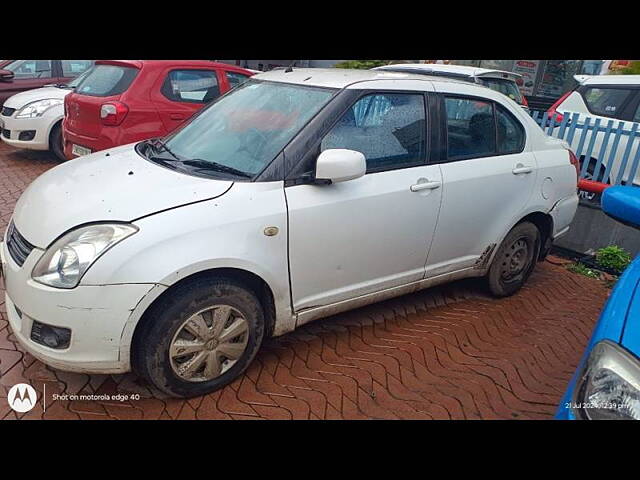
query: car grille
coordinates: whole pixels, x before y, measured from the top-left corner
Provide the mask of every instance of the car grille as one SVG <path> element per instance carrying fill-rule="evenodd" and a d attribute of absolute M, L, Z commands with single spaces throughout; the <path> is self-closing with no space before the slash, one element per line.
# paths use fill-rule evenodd
<path fill-rule="evenodd" d="M 15 108 L 3 107 L 0 113 L 3 116 L 11 117 L 13 114 L 16 110 Z"/>
<path fill-rule="evenodd" d="M 13 259 L 19 266 L 23 266 L 23 265 L 27 258 L 34 248 L 17 230 L 13 222 L 11 222 L 7 231 L 7 247 L 10 254 Z"/>

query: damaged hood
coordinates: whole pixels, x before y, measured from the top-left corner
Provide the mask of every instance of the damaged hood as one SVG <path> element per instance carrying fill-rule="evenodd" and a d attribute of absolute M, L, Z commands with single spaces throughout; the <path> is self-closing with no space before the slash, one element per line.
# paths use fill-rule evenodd
<path fill-rule="evenodd" d="M 32 182 L 19 199 L 14 210 L 13 220 L 19 232 L 34 246 L 45 248 L 61 234 L 79 225 L 92 222 L 115 221 L 131 221 L 167 209 L 220 196 L 230 188 L 233 182 L 196 177 L 168 169 L 145 159 L 138 155 L 131 144 L 71 160 L 48 171 Z"/>

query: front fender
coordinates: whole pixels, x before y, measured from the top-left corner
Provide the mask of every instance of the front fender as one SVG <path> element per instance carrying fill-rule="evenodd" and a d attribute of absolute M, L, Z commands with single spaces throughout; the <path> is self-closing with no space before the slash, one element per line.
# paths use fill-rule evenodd
<path fill-rule="evenodd" d="M 262 278 L 271 287 L 276 308 L 276 323 L 285 322 L 291 317 L 287 252 L 287 215 L 282 182 L 238 183 L 221 197 L 172 209 L 138 219 L 132 222 L 140 228 L 138 232 L 115 246 L 103 255 L 88 271 L 82 281 L 83 285 L 134 283 L 152 283 L 169 287 L 195 273 L 218 268 L 235 268 L 245 270 Z M 264 230 L 268 227 L 277 227 L 277 235 L 265 235 Z"/>

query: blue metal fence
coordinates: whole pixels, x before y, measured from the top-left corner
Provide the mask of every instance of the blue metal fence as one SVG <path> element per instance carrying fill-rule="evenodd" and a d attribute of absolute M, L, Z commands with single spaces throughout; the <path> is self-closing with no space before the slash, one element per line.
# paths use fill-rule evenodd
<path fill-rule="evenodd" d="M 569 143 L 572 149 L 581 162 L 580 178 L 611 184 L 619 184 L 640 185 L 640 173 L 637 169 L 640 165 L 640 125 L 634 122 L 588 117 L 575 113 L 563 115 L 559 114 L 550 115 L 548 112 L 532 111 L 531 116 L 548 135 L 565 140 Z"/>

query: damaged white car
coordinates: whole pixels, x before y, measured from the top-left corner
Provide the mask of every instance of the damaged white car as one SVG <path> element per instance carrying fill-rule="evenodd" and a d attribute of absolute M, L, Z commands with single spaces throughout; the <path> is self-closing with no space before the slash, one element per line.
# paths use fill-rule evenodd
<path fill-rule="evenodd" d="M 444 282 L 467 277 L 485 277 L 490 291 L 497 296 L 511 295 L 521 287 L 554 239 L 566 232 L 578 206 L 576 160 L 563 142 L 548 137 L 517 104 L 501 94 L 475 84 L 422 75 L 377 71 L 286 69 L 258 75 L 216 101 L 168 137 L 115 148 L 67 162 L 40 176 L 20 197 L 0 249 L 6 288 L 6 307 L 11 328 L 26 351 L 55 368 L 83 372 L 116 373 L 133 369 L 169 395 L 198 396 L 226 385 L 248 368 L 265 337 L 283 334 L 315 319 Z"/>

